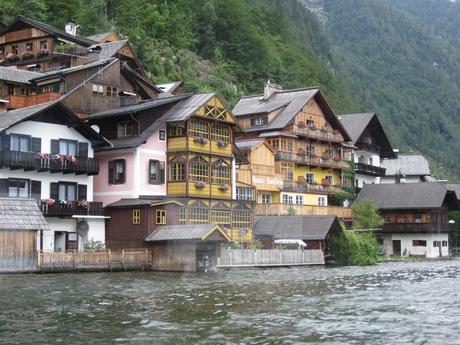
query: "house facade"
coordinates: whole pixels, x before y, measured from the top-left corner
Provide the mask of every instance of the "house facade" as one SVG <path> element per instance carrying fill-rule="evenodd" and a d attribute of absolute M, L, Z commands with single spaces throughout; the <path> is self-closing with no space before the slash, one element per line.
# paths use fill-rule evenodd
<path fill-rule="evenodd" d="M 5 112 L 1 114 L 0 123 L 1 134 L 0 185 L 0 195 L 6 197 L 36 199 L 49 225 L 49 230 L 38 232 L 37 250 L 60 251 L 72 249 L 82 249 L 85 242 L 91 240 L 105 242 L 105 222 L 101 203 L 93 202 L 93 176 L 98 174 L 99 165 L 94 156 L 94 147 L 108 144 L 101 136 L 83 122 L 67 108 L 58 102 L 50 102 L 39 105 Z"/>
<path fill-rule="evenodd" d="M 379 184 L 385 175 L 386 170 L 382 165 L 383 159 L 395 159 L 396 155 L 388 139 L 376 113 L 359 113 L 357 114 L 350 114 L 340 115 L 339 118 L 342 124 L 351 137 L 351 143 L 355 148 L 354 153 L 355 187 L 359 189 L 365 184 Z"/>
<path fill-rule="evenodd" d="M 275 174 L 281 174 L 283 182 L 280 186 L 279 200 L 277 200 L 278 194 L 266 194 L 264 202 L 269 203 L 275 203 L 328 206 L 328 196 L 342 191 L 341 184 L 351 185 L 352 181 L 347 181 L 343 176 L 343 170 L 350 167 L 347 161 L 351 159 L 351 150 L 346 147 L 345 142 L 350 140 L 349 136 L 327 103 L 319 88 L 310 88 L 291 90 L 283 90 L 278 86 L 268 82 L 265 86 L 263 95 L 242 97 L 233 110 L 240 126 L 244 130 L 238 140 L 251 140 L 262 139 L 266 140 L 274 152 L 275 160 Z"/>
<path fill-rule="evenodd" d="M 449 223 L 448 210 L 458 209 L 458 205 L 454 191 L 449 191 L 443 183 L 433 182 L 426 182 L 424 183 L 365 185 L 357 196 L 356 203 L 365 200 L 371 200 L 376 205 L 385 221 L 383 227 L 377 232 L 385 253 L 390 256 L 423 256 L 430 258 L 448 256 L 455 234 L 455 224 Z"/>
<path fill-rule="evenodd" d="M 385 170 L 385 176 L 381 177 L 381 183 L 387 184 L 396 183 L 414 183 L 425 182 L 434 180 L 431 175 L 431 171 L 427 159 L 423 156 L 419 154 L 399 154 L 398 152 L 396 158 L 388 159 L 384 159 L 381 165 Z"/>

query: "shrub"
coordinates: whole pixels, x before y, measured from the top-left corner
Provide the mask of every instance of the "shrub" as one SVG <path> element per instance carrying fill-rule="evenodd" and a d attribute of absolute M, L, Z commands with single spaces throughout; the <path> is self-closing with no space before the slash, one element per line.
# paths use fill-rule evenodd
<path fill-rule="evenodd" d="M 92 239 L 84 243 L 84 249 L 87 250 L 98 250 L 105 249 L 105 245 L 104 243 L 100 241 L 96 241 Z"/>
<path fill-rule="evenodd" d="M 331 240 L 331 247 L 335 255 L 336 263 L 340 265 L 357 265 L 362 266 L 375 264 L 378 260 L 379 252 L 380 252 L 377 240 L 374 234 L 365 232 L 361 233 L 351 230 L 344 230 L 340 235 Z"/>

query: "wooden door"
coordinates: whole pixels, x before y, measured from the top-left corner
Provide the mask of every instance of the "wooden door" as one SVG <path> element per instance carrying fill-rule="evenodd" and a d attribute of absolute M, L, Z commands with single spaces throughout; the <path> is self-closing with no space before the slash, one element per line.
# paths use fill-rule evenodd
<path fill-rule="evenodd" d="M 393 255 L 397 256 L 401 256 L 401 240 L 394 240 L 392 241 L 393 245 Z"/>

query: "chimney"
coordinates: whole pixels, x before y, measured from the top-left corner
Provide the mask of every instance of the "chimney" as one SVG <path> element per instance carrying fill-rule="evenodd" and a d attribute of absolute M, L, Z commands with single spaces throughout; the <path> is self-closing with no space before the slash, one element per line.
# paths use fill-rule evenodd
<path fill-rule="evenodd" d="M 86 58 L 86 63 L 88 63 L 100 60 L 100 54 L 102 49 L 99 45 L 89 49 L 88 50 Z"/>
<path fill-rule="evenodd" d="M 282 86 L 280 85 L 274 84 L 269 81 L 271 80 L 269 80 L 265 83 L 264 88 L 264 95 L 263 100 L 268 100 L 274 92 L 282 91 Z"/>
<path fill-rule="evenodd" d="M 119 94 L 120 101 L 120 105 L 121 107 L 135 104 L 136 98 L 136 94 L 131 92 L 125 91 L 120 91 Z"/>
<path fill-rule="evenodd" d="M 397 159 L 399 155 L 399 149 L 393 149 L 393 152 L 395 155 Z"/>
<path fill-rule="evenodd" d="M 79 31 L 80 25 L 77 25 L 73 23 L 67 23 L 65 26 L 65 32 L 73 36 L 77 36 L 79 33 Z"/>

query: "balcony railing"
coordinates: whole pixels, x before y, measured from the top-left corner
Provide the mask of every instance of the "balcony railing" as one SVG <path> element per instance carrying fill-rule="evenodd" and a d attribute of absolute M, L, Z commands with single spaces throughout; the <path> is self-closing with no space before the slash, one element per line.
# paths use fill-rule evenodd
<path fill-rule="evenodd" d="M 67 216 L 79 215 L 100 216 L 104 215 L 103 214 L 102 202 L 71 201 L 57 201 L 44 200 L 39 202 L 41 211 L 46 216 L 54 216 L 58 217 Z"/>
<path fill-rule="evenodd" d="M 351 208 L 340 207 L 336 206 L 324 206 L 308 205 L 286 204 L 272 203 L 270 204 L 256 204 L 254 211 L 254 215 L 259 216 L 277 215 L 275 216 L 287 215 L 289 214 L 289 210 L 294 209 L 296 215 L 313 215 L 336 216 L 342 219 L 352 219 L 353 217 Z"/>
<path fill-rule="evenodd" d="M 329 130 L 319 129 L 314 129 L 310 127 L 306 126 L 293 125 L 293 130 L 294 134 L 312 139 L 330 142 L 336 142 L 338 143 L 343 142 L 343 138 L 339 132 Z"/>
<path fill-rule="evenodd" d="M 381 150 L 382 149 L 378 146 L 374 144 L 366 143 L 358 143 L 357 145 L 359 149 L 370 151 L 380 154 Z"/>
<path fill-rule="evenodd" d="M 283 190 L 288 191 L 302 193 L 306 193 L 311 192 L 329 194 L 334 193 L 338 193 L 344 191 L 338 186 L 330 185 L 313 183 L 301 182 L 297 182 L 285 180 L 283 184 Z"/>
<path fill-rule="evenodd" d="M 9 102 L 7 107 L 11 109 L 16 109 L 30 106 L 40 104 L 51 101 L 57 100 L 61 95 L 59 92 L 48 92 L 44 93 L 40 93 L 35 95 L 22 96 L 18 95 L 6 95 L 1 97 Z"/>
<path fill-rule="evenodd" d="M 34 170 L 41 171 L 49 171 L 53 173 L 60 172 L 66 174 L 74 173 L 78 175 L 97 175 L 99 171 L 99 163 L 97 159 L 88 157 L 76 157 L 57 155 L 40 154 L 28 152 L 10 151 L 2 151 L 0 154 L 0 167 L 8 167 L 12 170 L 22 169 L 26 171 L 30 171 Z"/>
<path fill-rule="evenodd" d="M 381 232 L 388 233 L 441 233 L 452 232 L 456 231 L 456 224 L 442 224 L 420 223 L 385 223 L 382 228 Z"/>
<path fill-rule="evenodd" d="M 287 152 L 277 151 L 275 155 L 275 160 L 279 160 L 292 162 L 301 165 L 324 167 L 336 169 L 345 169 L 349 168 L 349 164 L 345 161 L 337 159 L 324 157 L 310 156 L 306 154 L 300 153 Z"/>
<path fill-rule="evenodd" d="M 379 167 L 363 163 L 355 163 L 355 170 L 356 172 L 364 175 L 377 176 L 385 176 L 386 169 L 384 168 Z"/>

